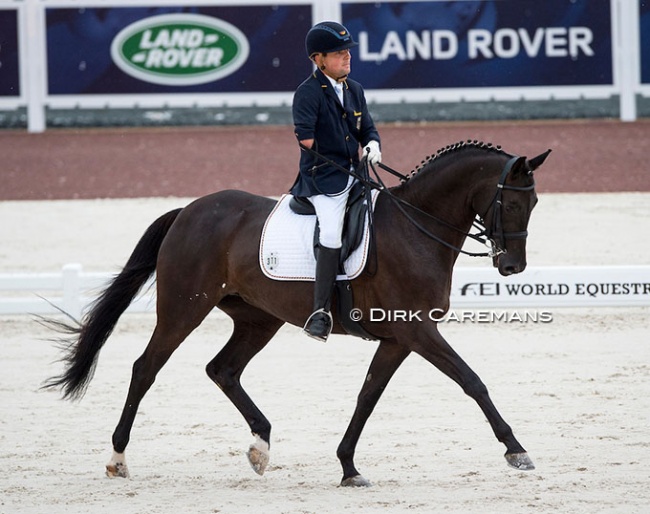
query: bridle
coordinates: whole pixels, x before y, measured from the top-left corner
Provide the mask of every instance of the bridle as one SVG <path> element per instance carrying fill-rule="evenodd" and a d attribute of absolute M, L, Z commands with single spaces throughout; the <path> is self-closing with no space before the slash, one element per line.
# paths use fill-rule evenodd
<path fill-rule="evenodd" d="M 414 226 L 428 237 L 451 249 L 472 257 L 488 257 L 493 258 L 506 253 L 506 239 L 525 239 L 528 234 L 528 230 L 507 232 L 503 230 L 502 215 L 502 190 L 510 190 L 524 192 L 534 190 L 535 182 L 527 186 L 513 186 L 506 183 L 507 178 L 516 162 L 521 158 L 518 156 L 514 156 L 506 162 L 498 180 L 494 197 L 485 212 L 491 212 L 489 223 L 485 223 L 485 216 L 477 215 L 472 225 L 480 231 L 476 233 L 466 232 L 437 217 L 430 214 L 395 196 L 387 190 L 371 164 L 371 166 L 381 186 L 381 191 L 386 193 L 395 202 L 397 207 Z M 432 233 L 407 213 L 404 207 L 409 208 L 490 248 L 489 252 L 472 252 L 466 251 L 449 243 Z M 379 162 L 379 166 L 385 169 L 384 165 Z M 404 181 L 409 178 L 402 175 Z M 390 171 L 395 175 L 394 169 Z"/>
<path fill-rule="evenodd" d="M 524 186 L 515 186 L 506 184 L 506 180 L 514 165 L 521 158 L 516 156 L 508 160 L 503 169 L 496 187 L 497 189 L 494 197 L 488 209 L 492 215 L 488 226 L 480 218 L 480 223 L 484 226 L 483 234 L 493 249 L 488 253 L 491 258 L 507 252 L 506 247 L 506 239 L 526 239 L 528 235 L 528 230 L 507 232 L 503 230 L 502 215 L 503 206 L 502 199 L 502 194 L 504 190 L 509 190 L 522 192 L 526 192 L 534 190 L 535 186 L 534 180 L 530 185 Z"/>
<path fill-rule="evenodd" d="M 505 183 L 515 163 L 522 157 L 517 156 L 511 157 L 505 164 L 498 181 L 495 194 L 492 201 L 485 212 L 491 212 L 489 224 L 485 223 L 485 216 L 477 215 L 472 226 L 480 230 L 476 233 L 466 232 L 394 195 L 384 183 L 373 165 L 364 157 L 361 164 L 363 176 L 344 168 L 337 163 L 327 158 L 311 148 L 299 143 L 300 147 L 324 163 L 333 166 L 356 179 L 370 189 L 375 189 L 388 197 L 411 224 L 427 237 L 434 240 L 448 248 L 471 257 L 488 257 L 493 258 L 506 253 L 506 239 L 525 239 L 528 234 L 528 230 L 507 232 L 503 230 L 502 217 L 502 192 L 506 190 L 525 192 L 533 190 L 535 186 L 534 182 L 527 186 L 513 186 Z M 430 231 L 412 216 L 407 209 L 433 220 L 490 248 L 488 252 L 470 252 L 449 243 Z M 411 178 L 379 162 L 378 167 L 400 178 L 403 183 Z M 376 182 L 369 177 L 368 168 L 372 169 L 375 176 Z"/>

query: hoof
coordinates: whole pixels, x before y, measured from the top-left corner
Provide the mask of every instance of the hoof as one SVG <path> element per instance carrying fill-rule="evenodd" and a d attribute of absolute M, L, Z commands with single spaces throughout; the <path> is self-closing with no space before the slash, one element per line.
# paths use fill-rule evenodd
<path fill-rule="evenodd" d="M 342 480 L 340 485 L 343 487 L 369 487 L 373 485 L 361 475 L 355 475 L 357 476 L 350 477 Z"/>
<path fill-rule="evenodd" d="M 112 458 L 106 466 L 106 475 L 110 478 L 129 478 L 129 472 L 124 458 L 124 454 L 121 454 L 114 452 Z"/>
<path fill-rule="evenodd" d="M 522 453 L 505 454 L 505 457 L 509 466 L 516 469 L 526 471 L 536 469 L 532 461 L 529 457 L 527 453 Z"/>
<path fill-rule="evenodd" d="M 269 447 L 268 443 L 256 435 L 256 442 L 250 446 L 249 450 L 246 454 L 252 469 L 259 475 L 263 475 L 270 459 L 269 452 Z"/>

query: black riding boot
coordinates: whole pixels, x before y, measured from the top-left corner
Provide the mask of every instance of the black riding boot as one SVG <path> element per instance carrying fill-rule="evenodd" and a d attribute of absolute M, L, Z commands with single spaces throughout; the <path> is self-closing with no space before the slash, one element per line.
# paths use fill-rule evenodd
<path fill-rule="evenodd" d="M 305 324 L 303 331 L 308 335 L 325 343 L 332 329 L 332 318 L 330 312 L 331 302 L 331 298 L 339 266 L 340 248 L 334 249 L 321 246 L 318 251 L 316 270 L 314 300 L 314 311 Z"/>

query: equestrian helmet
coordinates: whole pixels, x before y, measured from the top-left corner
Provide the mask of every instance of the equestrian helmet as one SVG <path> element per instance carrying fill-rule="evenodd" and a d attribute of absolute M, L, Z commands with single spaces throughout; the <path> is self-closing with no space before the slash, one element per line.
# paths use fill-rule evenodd
<path fill-rule="evenodd" d="M 354 41 L 348 30 L 342 25 L 336 22 L 330 21 L 326 21 L 317 24 L 310 29 L 306 36 L 305 44 L 308 57 L 311 59 L 314 54 L 334 52 L 343 50 L 358 46 L 358 43 Z"/>

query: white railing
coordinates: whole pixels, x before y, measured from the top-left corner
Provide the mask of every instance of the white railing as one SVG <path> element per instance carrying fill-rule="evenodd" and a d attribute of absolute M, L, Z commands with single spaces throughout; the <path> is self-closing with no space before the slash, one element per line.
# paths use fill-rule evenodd
<path fill-rule="evenodd" d="M 42 273 L 29 273 L 25 272 L 4 274 L 0 274 L 0 314 L 56 314 L 64 311 L 79 320 L 85 307 L 91 303 L 114 275 L 106 272 L 84 272 L 81 264 L 66 264 L 60 272 Z M 142 292 L 129 307 L 128 312 L 155 312 L 155 289 L 152 280 L 143 287 Z"/>
<path fill-rule="evenodd" d="M 493 268 L 457 267 L 454 272 L 451 296 L 451 305 L 453 309 L 463 308 L 474 309 L 592 307 L 650 307 L 650 266 L 570 266 L 528 267 L 524 273 L 508 277 L 501 277 Z M 114 275 L 106 272 L 84 272 L 81 264 L 68 264 L 58 273 L 16 273 L 0 274 L 0 314 L 56 314 L 64 311 L 77 319 L 109 282 Z M 143 288 L 142 292 L 128 308 L 127 312 L 155 312 L 155 285 L 151 279 Z"/>

